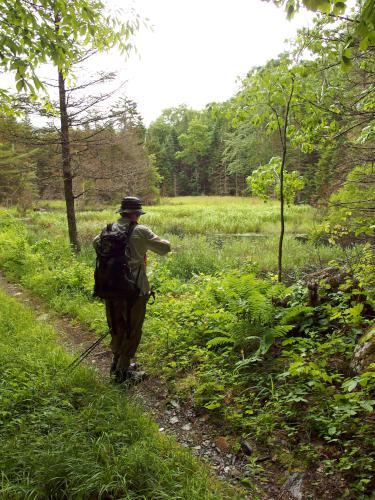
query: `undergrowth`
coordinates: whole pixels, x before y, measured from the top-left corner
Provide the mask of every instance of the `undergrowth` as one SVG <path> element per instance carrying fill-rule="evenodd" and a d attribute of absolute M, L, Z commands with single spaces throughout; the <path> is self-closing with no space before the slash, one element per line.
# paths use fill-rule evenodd
<path fill-rule="evenodd" d="M 0 497 L 12 499 L 82 499 L 97 498 L 146 499 L 237 498 L 236 492 L 212 479 L 207 469 L 197 463 L 190 453 L 182 449 L 171 439 L 158 432 L 157 428 L 133 403 L 128 401 L 125 393 L 102 382 L 93 370 L 82 367 L 72 374 L 65 371 L 71 359 L 56 342 L 56 334 L 51 327 L 38 323 L 30 311 L 0 292 L 0 361 L 1 367 L 0 390 L 0 467 L 1 471 Z"/>
<path fill-rule="evenodd" d="M 343 478 L 346 489 L 337 493 L 354 498 L 368 498 L 373 487 L 373 470 L 375 462 L 373 416 L 375 380 L 373 367 L 358 375 L 353 374 L 350 365 L 358 338 L 365 331 L 370 332 L 374 308 L 373 255 L 370 247 L 362 247 L 360 258 L 346 260 L 347 275 L 334 286 L 323 278 L 318 280 L 318 292 L 313 305 L 305 283 L 297 282 L 288 288 L 256 275 L 257 263 L 250 262 L 240 268 L 212 274 L 197 274 L 190 280 L 183 279 L 173 267 L 154 259 L 149 272 L 158 292 L 158 300 L 148 310 L 144 338 L 139 356 L 150 371 L 167 378 L 176 395 L 182 399 L 191 399 L 197 410 L 209 413 L 228 434 L 241 434 L 253 443 L 258 453 L 270 452 L 281 465 L 290 471 L 299 468 L 317 470 L 327 476 L 338 474 Z M 93 282 L 89 250 L 77 261 L 63 237 L 47 237 L 47 233 L 32 234 L 25 225 L 4 213 L 0 238 L 0 265 L 12 279 L 17 280 L 50 303 L 58 311 L 68 313 L 98 332 L 105 328 L 103 306 L 91 298 Z M 339 274 L 345 263 L 331 263 L 334 274 Z"/>

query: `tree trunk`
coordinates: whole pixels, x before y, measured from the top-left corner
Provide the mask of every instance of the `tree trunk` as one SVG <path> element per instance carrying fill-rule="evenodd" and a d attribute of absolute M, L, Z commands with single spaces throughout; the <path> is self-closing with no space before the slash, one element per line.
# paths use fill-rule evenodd
<path fill-rule="evenodd" d="M 290 108 L 291 101 L 293 96 L 294 88 L 294 76 L 292 76 L 291 88 L 288 100 L 285 108 L 284 125 L 282 131 L 279 124 L 279 130 L 283 151 L 282 156 L 282 160 L 280 170 L 280 232 L 278 250 L 278 282 L 282 282 L 282 274 L 283 270 L 282 266 L 283 248 L 283 242 L 285 230 L 284 203 L 284 174 L 286 162 L 287 152 L 287 131 Z"/>
<path fill-rule="evenodd" d="M 285 230 L 284 204 L 284 170 L 286 159 L 286 144 L 284 136 L 283 154 L 282 158 L 282 162 L 280 172 L 280 232 L 278 250 L 278 282 L 282 282 L 282 268 L 283 246 L 283 242 Z"/>
<path fill-rule="evenodd" d="M 68 224 L 69 240 L 75 252 L 79 254 L 80 248 L 77 231 L 75 209 L 75 200 L 73 192 L 73 177 L 71 167 L 69 132 L 69 122 L 67 110 L 65 82 L 62 72 L 59 69 L 58 74 L 59 94 L 60 116 L 61 156 L 62 156 L 62 167 L 64 186 L 64 194 L 66 205 L 67 220 Z"/>
<path fill-rule="evenodd" d="M 174 197 L 177 197 L 177 176 L 175 171 L 173 174 L 173 185 L 174 193 Z"/>

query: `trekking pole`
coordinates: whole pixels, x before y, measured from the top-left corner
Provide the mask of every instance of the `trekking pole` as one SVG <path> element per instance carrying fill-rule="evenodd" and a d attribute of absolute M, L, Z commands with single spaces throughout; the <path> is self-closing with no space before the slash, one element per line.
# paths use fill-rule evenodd
<path fill-rule="evenodd" d="M 73 371 L 93 350 L 100 344 L 105 337 L 109 335 L 110 331 L 108 331 L 104 333 L 90 346 L 78 357 L 66 368 L 67 372 L 69 370 Z"/>

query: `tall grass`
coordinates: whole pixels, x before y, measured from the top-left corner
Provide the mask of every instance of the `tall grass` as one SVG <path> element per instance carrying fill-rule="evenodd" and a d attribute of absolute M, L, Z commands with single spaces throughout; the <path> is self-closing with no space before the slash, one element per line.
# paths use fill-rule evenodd
<path fill-rule="evenodd" d="M 147 213 L 142 218 L 142 223 L 152 226 L 156 231 L 177 234 L 202 234 L 223 233 L 227 234 L 248 233 L 278 233 L 279 213 L 279 203 L 271 201 L 267 203 L 251 198 L 221 197 L 182 197 L 162 199 L 160 205 L 145 207 Z M 297 205 L 286 208 L 286 232 L 293 232 L 304 233 L 309 231 L 316 221 L 320 220 L 319 212 L 307 205 Z M 81 232 L 85 233 L 89 231 L 90 235 L 102 225 L 112 221 L 118 216 L 115 211 L 117 207 L 113 207 L 100 210 L 89 210 L 77 212 Z M 54 212 L 33 213 L 33 217 L 35 221 L 48 227 L 53 221 L 62 227 L 65 216 L 63 210 L 58 210 L 54 203 Z M 93 221 L 100 225 L 97 228 L 93 227 Z"/>
<path fill-rule="evenodd" d="M 71 359 L 56 342 L 56 333 L 51 327 L 37 323 L 34 314 L 0 291 L 0 362 L 1 366 L 0 433 L 1 442 L 0 453 L 0 497 L 12 499 L 64 499 L 114 498 L 129 499 L 178 499 L 241 498 L 234 490 L 213 480 L 207 469 L 199 464 L 188 451 L 182 449 L 171 439 L 159 433 L 155 424 L 119 389 L 105 385 L 91 369 L 81 367 L 71 375 L 64 370 Z"/>
<path fill-rule="evenodd" d="M 251 198 L 217 197 L 182 197 L 163 199 L 159 206 L 146 207 L 147 214 L 141 218 L 141 222 L 150 226 L 155 232 L 173 241 L 174 254 L 167 261 L 162 260 L 173 275 L 181 279 L 187 279 L 197 273 L 211 273 L 225 269 L 231 269 L 251 266 L 262 272 L 274 272 L 277 268 L 277 236 L 279 229 L 279 206 L 277 202 L 267 203 Z M 320 213 L 305 204 L 286 208 L 286 222 L 287 232 L 284 251 L 284 269 L 295 272 L 301 269 L 317 268 L 331 260 L 346 257 L 344 251 L 339 246 L 315 246 L 312 242 L 302 243 L 294 239 L 293 233 L 309 233 L 320 220 Z M 89 265 L 93 264 L 94 255 L 91 243 L 93 238 L 105 224 L 116 219 L 115 207 L 107 208 L 102 210 L 78 212 L 78 225 L 83 248 L 80 260 Z M 67 238 L 65 215 L 63 211 L 31 213 L 28 225 L 32 230 L 33 241 L 37 241 L 41 238 Z"/>

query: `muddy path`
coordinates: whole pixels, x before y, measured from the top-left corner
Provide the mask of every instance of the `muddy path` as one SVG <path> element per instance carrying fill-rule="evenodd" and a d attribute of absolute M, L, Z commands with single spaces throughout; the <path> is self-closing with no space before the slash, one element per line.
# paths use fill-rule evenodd
<path fill-rule="evenodd" d="M 218 423 L 213 424 L 209 419 L 209 415 L 204 413 L 199 414 L 189 402 L 180 402 L 169 393 L 167 382 L 161 378 L 150 377 L 134 387 L 124 387 L 137 403 L 145 409 L 159 425 L 159 431 L 173 436 L 182 446 L 190 448 L 201 460 L 208 464 L 219 478 L 244 487 L 249 486 L 248 492 L 243 498 L 286 500 L 297 498 L 312 498 L 311 496 L 302 497 L 286 486 L 290 479 L 274 462 L 271 456 L 258 457 L 258 465 L 262 464 L 264 471 L 261 481 L 253 475 L 249 462 L 253 459 L 253 468 L 256 463 L 252 456 L 252 450 L 247 448 L 234 436 L 227 436 L 224 428 Z M 70 317 L 58 314 L 42 301 L 20 285 L 8 281 L 0 271 L 0 286 L 5 292 L 33 310 L 38 321 L 46 322 L 54 327 L 58 334 L 58 339 L 68 351 L 77 356 L 91 345 L 97 339 L 97 335 Z M 109 380 L 109 368 L 111 360 L 111 353 L 108 343 L 99 346 L 84 362 L 94 368 L 100 376 Z"/>

